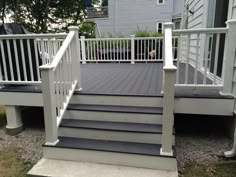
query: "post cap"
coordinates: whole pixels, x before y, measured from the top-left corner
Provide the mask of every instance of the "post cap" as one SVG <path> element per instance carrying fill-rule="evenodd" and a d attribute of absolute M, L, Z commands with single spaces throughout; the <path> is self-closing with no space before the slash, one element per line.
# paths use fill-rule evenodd
<path fill-rule="evenodd" d="M 164 28 L 173 28 L 173 23 L 171 22 L 166 22 L 168 23 L 164 23 Z"/>
<path fill-rule="evenodd" d="M 75 26 L 71 26 L 67 28 L 70 30 L 68 31 L 78 31 L 79 29 L 79 27 Z"/>

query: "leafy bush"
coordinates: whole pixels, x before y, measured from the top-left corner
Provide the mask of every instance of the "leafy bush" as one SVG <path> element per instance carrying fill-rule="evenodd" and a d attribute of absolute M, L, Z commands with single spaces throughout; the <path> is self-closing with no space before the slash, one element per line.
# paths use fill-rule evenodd
<path fill-rule="evenodd" d="M 138 30 L 134 33 L 135 35 L 135 37 L 159 37 L 163 36 L 163 34 L 156 32 L 144 30 Z"/>

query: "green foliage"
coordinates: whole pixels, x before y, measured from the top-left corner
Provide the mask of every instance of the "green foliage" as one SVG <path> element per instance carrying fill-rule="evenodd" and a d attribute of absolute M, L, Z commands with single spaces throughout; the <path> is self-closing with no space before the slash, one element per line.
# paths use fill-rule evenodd
<path fill-rule="evenodd" d="M 95 30 L 96 26 L 95 23 L 89 22 L 85 22 L 81 24 L 80 29 L 80 35 L 85 36 L 87 38 L 95 38 Z"/>
<path fill-rule="evenodd" d="M 137 30 L 135 33 L 135 37 L 159 37 L 163 36 L 163 34 L 156 32 L 144 30 Z"/>
<path fill-rule="evenodd" d="M 54 32 L 67 31 L 67 27 L 73 25 L 77 26 L 82 23 L 85 18 L 86 14 L 86 9 L 85 0 L 0 0 L 0 16 L 3 23 L 4 21 L 4 17 L 9 16 L 11 21 L 22 24 L 28 29 L 33 32 L 37 33 Z M 100 0 L 92 0 L 92 5 L 97 4 Z"/>

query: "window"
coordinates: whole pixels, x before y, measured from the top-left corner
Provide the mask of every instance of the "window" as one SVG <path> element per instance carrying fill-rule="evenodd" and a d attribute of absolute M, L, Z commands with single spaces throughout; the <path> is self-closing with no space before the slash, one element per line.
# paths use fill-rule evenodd
<path fill-rule="evenodd" d="M 157 32 L 159 33 L 163 33 L 163 23 L 162 22 L 158 22 L 157 25 Z"/>
<path fill-rule="evenodd" d="M 164 0 L 157 0 L 157 5 L 161 5 L 164 4 Z"/>

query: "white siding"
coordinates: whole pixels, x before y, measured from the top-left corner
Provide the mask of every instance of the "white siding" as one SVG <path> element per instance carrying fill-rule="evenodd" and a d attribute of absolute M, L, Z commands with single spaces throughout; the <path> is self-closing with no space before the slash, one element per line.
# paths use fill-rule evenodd
<path fill-rule="evenodd" d="M 236 0 L 229 0 L 229 12 L 228 19 L 236 19 Z"/>

